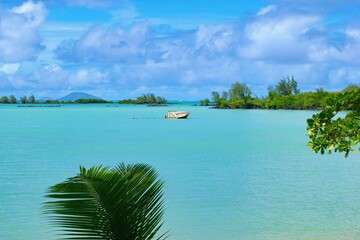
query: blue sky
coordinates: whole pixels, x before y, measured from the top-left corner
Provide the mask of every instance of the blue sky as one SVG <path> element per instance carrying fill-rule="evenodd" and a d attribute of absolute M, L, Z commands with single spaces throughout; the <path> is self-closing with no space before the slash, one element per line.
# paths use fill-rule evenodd
<path fill-rule="evenodd" d="M 139 0 L 52 0 L 36 1 L 2 0 L 0 4 L 0 96 L 14 94 L 18 97 L 33 93 L 37 98 L 48 97 L 58 98 L 73 91 L 82 91 L 108 99 L 133 98 L 141 94 L 151 92 L 169 99 L 201 99 L 210 96 L 211 91 L 225 91 L 235 82 L 247 83 L 254 95 L 265 96 L 268 85 L 273 85 L 286 76 L 294 76 L 302 92 L 321 88 L 331 91 L 341 90 L 350 84 L 360 84 L 360 0 L 261 0 L 245 1 L 225 0 L 219 1 L 199 0 L 195 1 Z"/>

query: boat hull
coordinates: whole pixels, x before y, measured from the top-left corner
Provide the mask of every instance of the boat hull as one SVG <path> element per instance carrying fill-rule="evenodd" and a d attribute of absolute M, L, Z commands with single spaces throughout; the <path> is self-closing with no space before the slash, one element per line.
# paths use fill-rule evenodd
<path fill-rule="evenodd" d="M 184 119 L 188 117 L 190 113 L 191 112 L 183 112 L 175 111 L 177 112 L 173 111 L 168 112 L 165 116 L 165 118 L 178 119 Z"/>

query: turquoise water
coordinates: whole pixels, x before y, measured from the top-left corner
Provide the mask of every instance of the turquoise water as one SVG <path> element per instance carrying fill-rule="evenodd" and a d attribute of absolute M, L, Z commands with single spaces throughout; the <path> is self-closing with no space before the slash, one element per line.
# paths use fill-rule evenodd
<path fill-rule="evenodd" d="M 0 105 L 0 239 L 10 240 L 31 239 L 43 240 L 55 239 L 54 234 L 41 213 L 41 205 L 46 188 L 76 174 L 79 166 L 105 165 L 114 166 L 121 162 L 132 163 L 140 162 L 152 164 L 166 182 L 165 195 L 166 209 L 164 230 L 170 230 L 171 240 L 272 239 L 360 239 L 360 154 L 354 154 L 347 159 L 340 155 L 315 155 L 306 146 L 306 120 L 313 112 L 307 111 L 225 110 L 218 110 L 181 104 L 165 107 L 128 106 L 112 107 L 105 105 L 68 105 L 58 108 L 20 108 L 8 105 Z M 164 120 L 163 115 L 170 109 L 192 111 L 188 120 Z"/>

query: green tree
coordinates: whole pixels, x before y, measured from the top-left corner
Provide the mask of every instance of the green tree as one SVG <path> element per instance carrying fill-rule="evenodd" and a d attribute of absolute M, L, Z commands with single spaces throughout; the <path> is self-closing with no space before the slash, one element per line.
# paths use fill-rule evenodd
<path fill-rule="evenodd" d="M 228 92 L 227 91 L 223 91 L 221 98 L 222 101 L 227 101 L 228 99 Z"/>
<path fill-rule="evenodd" d="M 222 95 L 221 96 L 219 106 L 222 108 L 228 108 L 229 106 L 228 97 L 228 93 L 227 91 L 223 91 Z"/>
<path fill-rule="evenodd" d="M 210 101 L 208 100 L 210 99 L 206 98 L 200 101 L 200 106 L 208 106 Z"/>
<path fill-rule="evenodd" d="M 242 84 L 241 84 L 237 82 L 234 85 L 233 83 L 229 91 L 229 100 L 232 101 L 242 100 L 249 99 L 251 96 L 251 91 L 249 87 L 247 87 L 246 83 Z"/>
<path fill-rule="evenodd" d="M 143 104 L 147 103 L 147 97 L 144 93 L 142 96 L 138 96 L 137 99 L 136 98 L 138 104 Z"/>
<path fill-rule="evenodd" d="M 36 103 L 35 102 L 35 98 L 33 94 L 32 93 L 29 97 L 28 102 L 32 104 Z"/>
<path fill-rule="evenodd" d="M 9 103 L 14 104 L 16 104 L 17 100 L 14 95 L 11 95 L 9 98 Z"/>
<path fill-rule="evenodd" d="M 307 120 L 307 129 L 310 140 L 307 145 L 312 148 L 315 153 L 319 152 L 323 154 L 326 152 L 331 153 L 332 151 L 339 152 L 345 152 L 346 158 L 351 150 L 352 152 L 360 142 L 360 89 L 356 89 L 352 91 L 347 91 L 338 94 L 333 97 L 328 99 L 326 108 L 318 114 L 315 114 Z M 347 109 L 352 110 L 343 117 L 335 118 L 339 111 Z"/>
<path fill-rule="evenodd" d="M 127 165 L 121 164 L 113 169 L 101 166 L 88 169 L 81 167 L 78 175 L 67 180 L 50 188 L 46 197 L 51 200 L 44 203 L 45 214 L 49 214 L 50 221 L 54 226 L 62 228 L 62 239 L 97 239 L 120 240 L 137 240 L 166 239 L 167 233 L 159 235 L 159 230 L 163 224 L 162 219 L 164 211 L 163 196 L 163 181 L 158 179 L 156 171 L 151 167 L 145 164 L 141 164 Z"/>
<path fill-rule="evenodd" d="M 0 102 L 1 104 L 5 104 L 9 103 L 9 100 L 7 96 L 4 96 L 0 98 Z"/>
<path fill-rule="evenodd" d="M 346 87 L 343 91 L 344 92 L 350 92 L 355 91 L 359 89 L 360 89 L 360 86 L 355 84 L 350 84 L 350 85 Z"/>
<path fill-rule="evenodd" d="M 153 93 L 149 93 L 148 95 L 147 93 L 146 100 L 147 98 L 147 103 L 152 103 L 150 104 L 155 103 L 156 103 L 156 97 Z"/>
<path fill-rule="evenodd" d="M 20 98 L 20 102 L 23 104 L 27 103 L 28 101 L 26 96 L 24 96 Z"/>
<path fill-rule="evenodd" d="M 291 80 L 289 76 L 286 77 L 288 78 L 285 78 L 279 81 L 275 88 L 271 86 L 269 86 L 268 91 L 269 97 L 272 98 L 276 96 L 277 95 L 281 96 L 285 96 L 293 94 L 298 94 L 300 93 L 300 89 L 297 88 L 297 83 L 292 75 Z"/>
<path fill-rule="evenodd" d="M 168 101 L 164 98 L 159 96 L 156 96 L 156 104 L 166 104 L 167 102 Z"/>
<path fill-rule="evenodd" d="M 220 104 L 220 96 L 218 92 L 216 91 L 214 91 L 210 94 L 212 94 L 212 97 L 214 102 L 216 106 L 219 106 Z"/>
<path fill-rule="evenodd" d="M 245 84 L 247 83 L 242 84 L 237 82 L 234 85 L 233 83 L 229 91 L 229 104 L 234 108 L 242 107 L 246 106 L 248 101 L 251 97 L 251 92 L 250 88 Z"/>

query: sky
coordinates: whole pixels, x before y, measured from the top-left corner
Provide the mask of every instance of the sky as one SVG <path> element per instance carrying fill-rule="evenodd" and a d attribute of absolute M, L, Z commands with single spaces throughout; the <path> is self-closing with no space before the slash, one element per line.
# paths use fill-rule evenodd
<path fill-rule="evenodd" d="M 75 91 L 86 92 L 105 99 L 119 99 L 132 98 L 150 92 L 168 99 L 187 100 L 197 100 L 211 97 L 211 91 L 227 91 L 234 82 L 247 83 L 255 97 L 266 96 L 268 87 L 289 76 L 294 76 L 302 92 L 323 88 L 329 91 L 339 91 L 351 84 L 360 84 L 360 0 L 254 0 L 250 1 L 228 0 L 186 0 L 180 1 L 158 0 L 48 0 L 39 1 L 0 0 L 0 96 L 13 94 L 18 97 L 33 94 L 38 99 L 51 97 L 55 99 Z"/>

